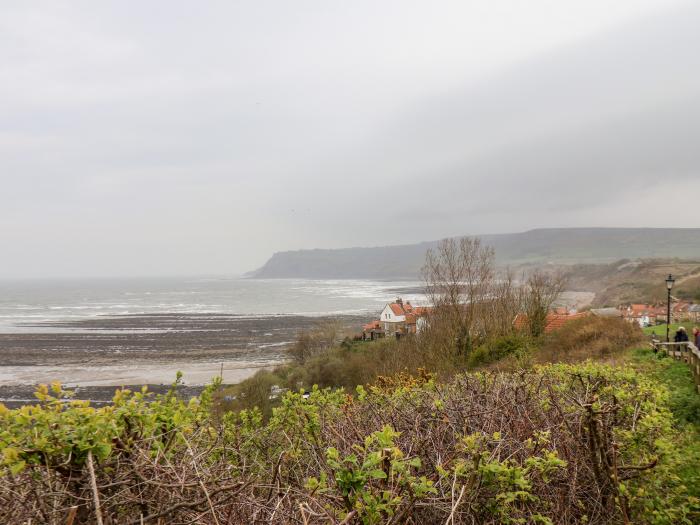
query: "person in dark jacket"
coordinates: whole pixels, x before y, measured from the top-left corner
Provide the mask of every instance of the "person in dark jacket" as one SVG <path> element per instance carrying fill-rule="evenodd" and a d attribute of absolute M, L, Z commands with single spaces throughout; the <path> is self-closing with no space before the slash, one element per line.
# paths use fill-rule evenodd
<path fill-rule="evenodd" d="M 682 327 L 679 327 L 674 336 L 674 342 L 679 343 L 688 342 L 689 338 L 687 333 L 684 327 L 680 326 Z"/>

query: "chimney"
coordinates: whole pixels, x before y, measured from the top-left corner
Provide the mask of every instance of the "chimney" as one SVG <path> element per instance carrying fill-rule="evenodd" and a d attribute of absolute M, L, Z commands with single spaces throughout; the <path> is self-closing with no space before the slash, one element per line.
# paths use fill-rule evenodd
<path fill-rule="evenodd" d="M 398 297 L 395 302 L 400 305 L 403 305 L 403 302 L 401 298 L 399 297 Z"/>

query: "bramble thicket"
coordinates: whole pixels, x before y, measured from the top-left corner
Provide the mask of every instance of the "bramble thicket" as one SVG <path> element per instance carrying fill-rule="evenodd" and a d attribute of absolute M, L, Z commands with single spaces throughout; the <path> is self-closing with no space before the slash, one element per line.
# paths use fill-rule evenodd
<path fill-rule="evenodd" d="M 518 373 L 464 373 L 443 384 L 427 373 L 379 378 L 373 385 L 350 391 L 315 388 L 308 400 L 299 393 L 287 393 L 266 422 L 258 409 L 221 413 L 211 410 L 216 382 L 199 397 L 186 402 L 175 395 L 152 396 L 147 392 L 116 391 L 113 405 L 95 409 L 82 401 L 71 401 L 58 384 L 38 389 L 38 404 L 13 410 L 0 409 L 0 446 L 3 452 L 0 491 L 0 521 L 4 523 L 163 523 L 174 524 L 197 523 L 454 523 L 693 523 L 698 517 L 698 503 L 678 473 L 686 462 L 686 437 L 674 423 L 668 390 L 661 383 L 633 369 L 588 362 L 539 366 Z"/>

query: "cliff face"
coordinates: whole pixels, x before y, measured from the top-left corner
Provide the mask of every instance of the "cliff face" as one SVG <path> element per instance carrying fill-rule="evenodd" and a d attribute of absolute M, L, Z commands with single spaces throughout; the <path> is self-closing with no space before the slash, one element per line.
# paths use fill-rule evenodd
<path fill-rule="evenodd" d="M 251 276 L 263 278 L 342 278 L 397 279 L 405 278 L 412 279 L 418 277 L 427 250 L 435 246 L 436 241 L 411 245 L 364 248 L 301 250 L 275 253 L 262 268 L 254 272 Z"/>
<path fill-rule="evenodd" d="M 479 236 L 483 242 L 495 249 L 498 265 L 543 264 L 603 263 L 623 259 L 654 258 L 674 258 L 685 259 L 700 258 L 700 228 L 687 229 L 609 228 L 567 228 L 561 229 L 538 229 L 520 233 Z M 426 251 L 436 245 L 437 241 L 409 245 L 362 248 L 301 250 L 275 253 L 263 267 L 250 274 L 253 278 L 322 278 L 413 279 L 419 277 Z"/>

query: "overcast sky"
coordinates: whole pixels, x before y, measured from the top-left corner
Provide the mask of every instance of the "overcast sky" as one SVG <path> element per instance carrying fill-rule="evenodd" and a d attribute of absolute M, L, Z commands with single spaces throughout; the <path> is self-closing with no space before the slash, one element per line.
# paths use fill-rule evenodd
<path fill-rule="evenodd" d="M 671 0 L 589 0 L 331 1 L 51 1 L 0 2 L 0 277 L 207 274 L 234 274 L 257 268 L 275 251 L 304 248 L 397 244 L 463 234 L 513 232 L 539 227 L 588 226 L 700 227 L 700 6 Z"/>

